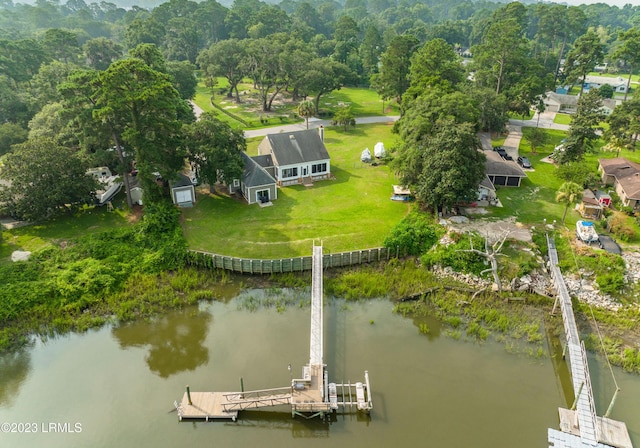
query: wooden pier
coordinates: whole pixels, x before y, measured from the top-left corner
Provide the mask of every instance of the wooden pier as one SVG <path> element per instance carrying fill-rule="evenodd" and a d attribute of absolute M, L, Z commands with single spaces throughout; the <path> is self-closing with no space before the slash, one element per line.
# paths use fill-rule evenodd
<path fill-rule="evenodd" d="M 186 391 L 180 404 L 174 403 L 178 411 L 179 420 L 188 419 L 210 420 L 221 419 L 230 419 L 234 421 L 237 419 L 238 411 L 226 411 L 222 404 L 226 401 L 225 393 L 217 392 L 193 392 L 189 394 L 191 398 L 191 405 Z"/>
<path fill-rule="evenodd" d="M 551 271 L 558 295 L 554 307 L 554 312 L 558 303 L 561 309 L 570 368 L 575 398 L 575 403 L 571 410 L 559 408 L 560 424 L 560 431 L 550 428 L 548 432 L 549 447 L 560 448 L 579 448 L 598 447 L 633 448 L 625 423 L 597 416 L 586 353 L 584 343 L 580 340 L 569 294 L 561 272 L 558 266 L 558 256 L 553 239 L 547 237 L 548 249 Z"/>
<path fill-rule="evenodd" d="M 187 419 L 213 420 L 220 419 L 229 419 L 236 421 L 239 412 L 243 410 L 284 405 L 290 405 L 292 416 L 301 416 L 305 418 L 323 417 L 332 412 L 337 412 L 341 407 L 345 412 L 354 410 L 369 413 L 373 406 L 368 373 L 365 370 L 365 381 L 345 384 L 330 383 L 323 359 L 323 259 L 322 246 L 314 246 L 312 258 L 312 292 L 310 338 L 310 352 L 309 363 L 303 367 L 301 379 L 292 379 L 290 386 L 272 389 L 235 392 L 190 392 L 188 388 L 180 403 L 174 402 L 180 420 Z M 342 399 L 338 401 L 338 390 L 340 390 Z"/>

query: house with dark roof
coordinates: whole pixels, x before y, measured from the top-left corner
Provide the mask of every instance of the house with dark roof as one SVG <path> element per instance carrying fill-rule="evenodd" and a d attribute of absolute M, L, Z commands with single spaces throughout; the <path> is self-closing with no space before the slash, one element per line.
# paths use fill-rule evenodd
<path fill-rule="evenodd" d="M 279 186 L 284 186 L 298 184 L 311 184 L 315 181 L 330 178 L 331 173 L 330 166 L 330 158 L 324 143 L 324 130 L 321 126 L 318 130 L 307 130 L 267 135 L 258 147 L 258 156 L 269 156 L 273 167 L 273 176 Z"/>
<path fill-rule="evenodd" d="M 525 173 L 517 163 L 513 161 L 505 161 L 497 152 L 491 151 L 484 151 L 486 158 L 485 167 L 487 177 L 494 186 L 510 186 L 519 187 L 522 179 L 523 178 L 527 177 Z"/>
<path fill-rule="evenodd" d="M 598 159 L 599 165 L 598 170 L 602 175 L 602 182 L 608 185 L 612 185 L 624 205 L 635 209 L 640 207 L 640 164 L 634 163 L 625 158 L 619 157 L 610 159 Z"/>
<path fill-rule="evenodd" d="M 244 153 L 241 153 L 244 163 L 244 170 L 241 179 L 234 179 L 233 184 L 228 186 L 230 193 L 240 191 L 249 204 L 259 203 L 260 204 L 266 204 L 277 198 L 277 187 L 275 179 L 270 171 L 273 167 L 269 156 L 259 156 L 251 157 Z"/>

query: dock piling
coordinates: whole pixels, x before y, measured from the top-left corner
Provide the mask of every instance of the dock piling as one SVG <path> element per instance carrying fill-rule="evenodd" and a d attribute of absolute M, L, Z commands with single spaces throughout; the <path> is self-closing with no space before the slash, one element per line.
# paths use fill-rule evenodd
<path fill-rule="evenodd" d="M 192 405 L 192 401 L 190 391 L 189 384 L 188 386 L 187 384 L 186 389 L 188 400 L 189 405 Z"/>

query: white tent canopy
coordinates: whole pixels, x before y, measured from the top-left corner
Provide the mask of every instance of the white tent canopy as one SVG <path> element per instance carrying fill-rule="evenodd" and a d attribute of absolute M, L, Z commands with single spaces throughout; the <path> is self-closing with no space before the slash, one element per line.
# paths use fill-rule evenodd
<path fill-rule="evenodd" d="M 375 144 L 374 149 L 374 154 L 376 158 L 384 158 L 386 155 L 386 153 L 383 142 L 379 142 Z"/>

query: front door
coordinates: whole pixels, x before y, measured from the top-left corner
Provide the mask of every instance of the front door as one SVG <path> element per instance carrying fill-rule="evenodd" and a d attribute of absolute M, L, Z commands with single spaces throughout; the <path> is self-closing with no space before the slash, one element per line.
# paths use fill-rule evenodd
<path fill-rule="evenodd" d="M 308 168 L 306 167 L 304 167 L 302 171 L 303 171 L 303 176 L 307 176 L 308 174 Z"/>
<path fill-rule="evenodd" d="M 269 190 L 261 190 L 256 193 L 257 195 L 257 201 L 261 203 L 265 203 L 269 202 Z"/>

